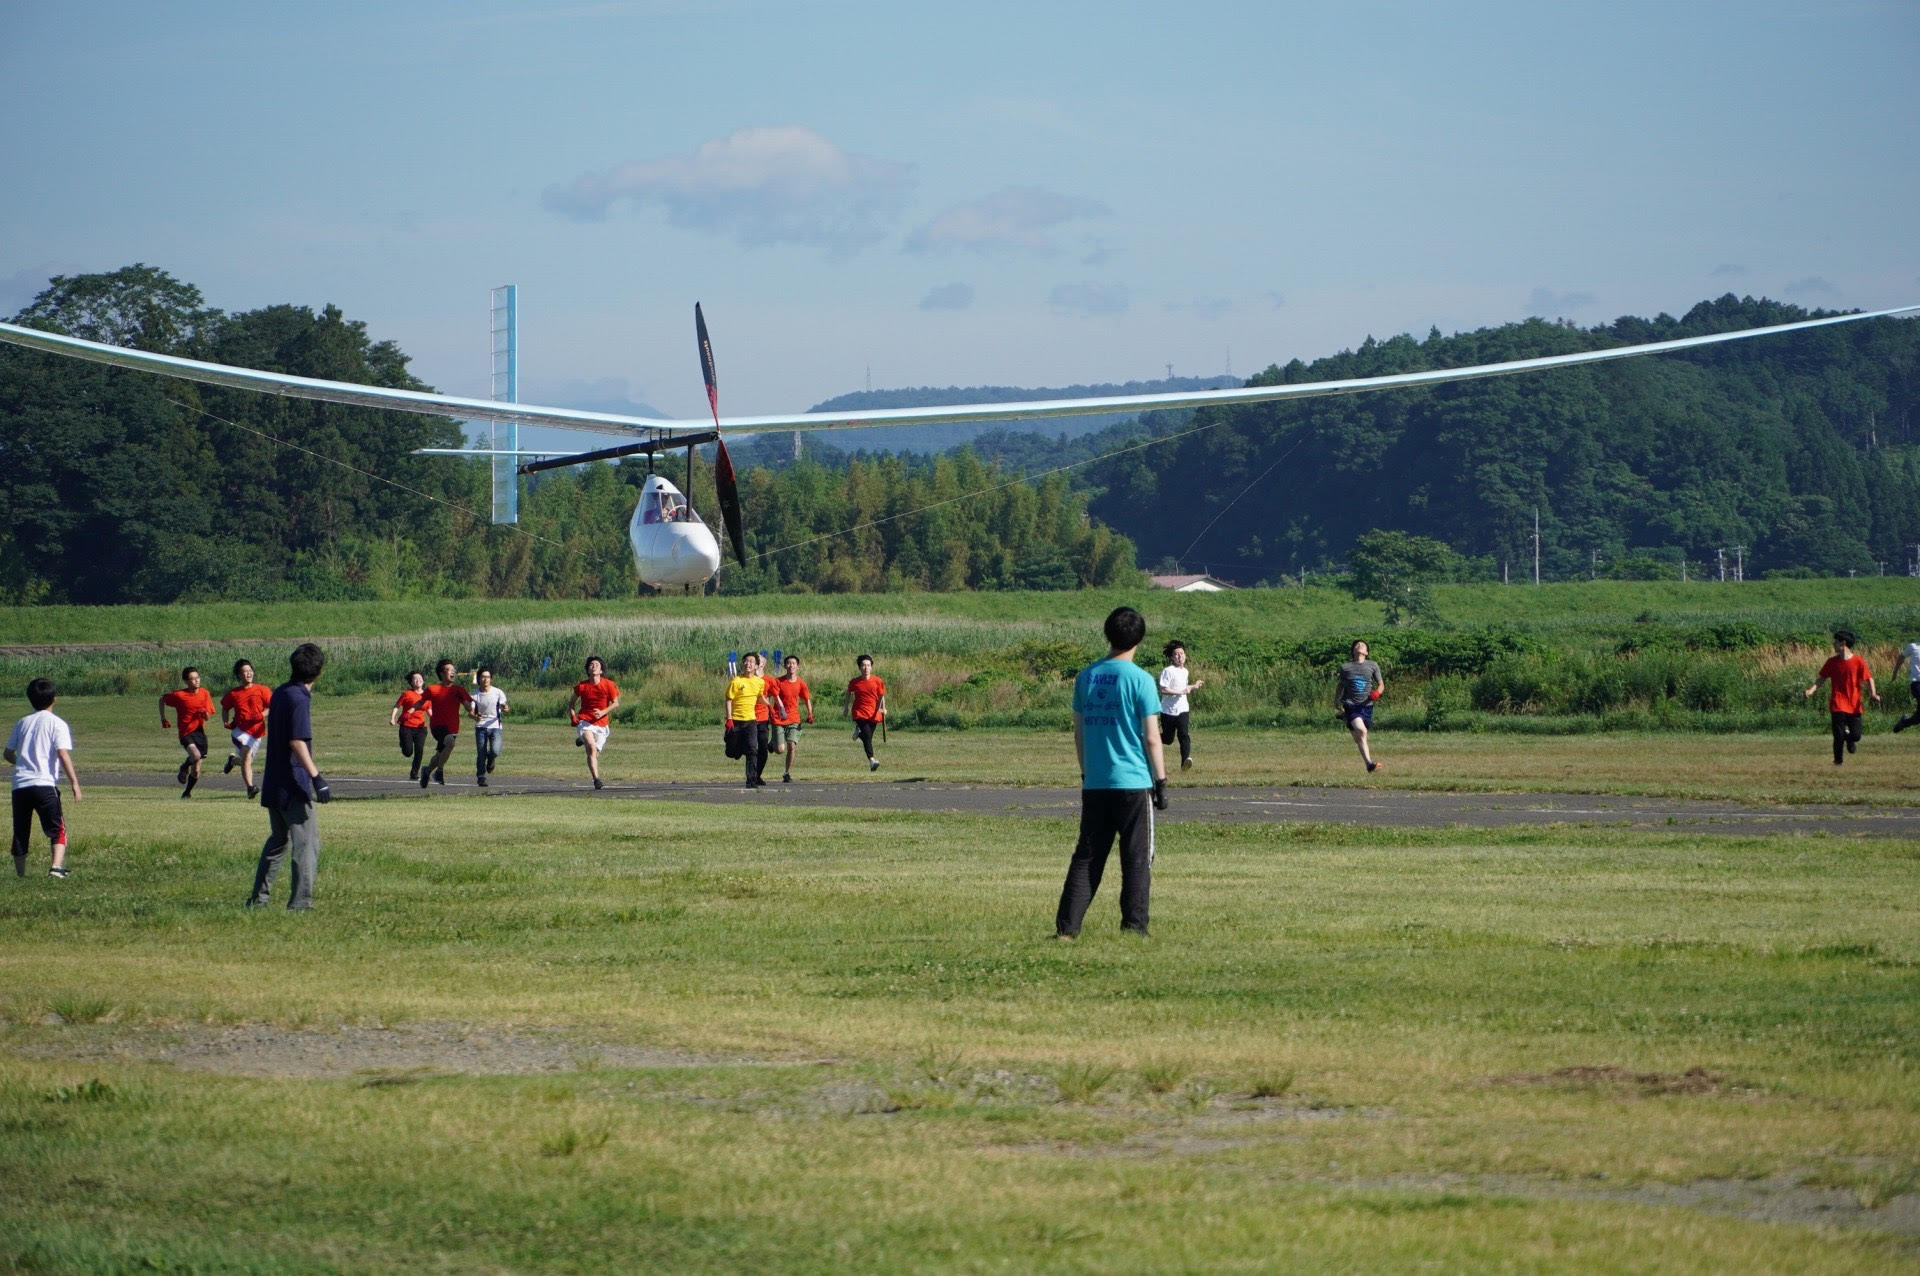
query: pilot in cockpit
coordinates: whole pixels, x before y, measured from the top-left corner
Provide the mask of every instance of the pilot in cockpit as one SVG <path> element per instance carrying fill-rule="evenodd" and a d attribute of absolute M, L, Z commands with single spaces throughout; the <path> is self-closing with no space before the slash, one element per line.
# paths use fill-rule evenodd
<path fill-rule="evenodd" d="M 689 521 L 687 504 L 680 494 L 662 490 L 656 492 L 643 513 L 643 523 L 647 524 L 680 522 Z"/>

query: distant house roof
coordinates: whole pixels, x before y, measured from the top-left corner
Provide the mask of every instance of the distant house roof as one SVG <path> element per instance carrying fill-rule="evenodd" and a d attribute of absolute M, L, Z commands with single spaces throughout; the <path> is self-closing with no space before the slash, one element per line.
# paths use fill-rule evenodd
<path fill-rule="evenodd" d="M 1233 589 L 1233 585 L 1207 574 L 1154 575 L 1149 578 L 1154 587 L 1170 589 L 1179 592 L 1216 592 Z"/>

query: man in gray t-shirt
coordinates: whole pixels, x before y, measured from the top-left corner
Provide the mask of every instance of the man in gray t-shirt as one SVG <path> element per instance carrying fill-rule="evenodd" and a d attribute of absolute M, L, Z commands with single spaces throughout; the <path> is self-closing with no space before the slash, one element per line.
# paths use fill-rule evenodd
<path fill-rule="evenodd" d="M 1382 694 L 1384 682 L 1379 665 L 1369 657 L 1368 643 L 1357 639 L 1351 646 L 1351 659 L 1340 666 L 1336 692 L 1336 712 L 1349 729 L 1369 774 L 1379 769 L 1379 764 L 1371 756 L 1369 741 L 1373 704 Z"/>

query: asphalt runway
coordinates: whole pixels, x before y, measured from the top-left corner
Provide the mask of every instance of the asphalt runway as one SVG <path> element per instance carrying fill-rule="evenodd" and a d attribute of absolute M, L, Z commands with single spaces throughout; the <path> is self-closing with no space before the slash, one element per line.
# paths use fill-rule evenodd
<path fill-rule="evenodd" d="M 1859 805 L 1753 805 L 1734 802 L 1556 793 L 1433 792 L 1384 788 L 1232 787 L 1182 787 L 1176 782 L 1170 789 L 1170 810 L 1158 816 L 1160 822 L 1329 823 L 1414 828 L 1542 826 L 1560 824 L 1745 836 L 1790 833 L 1920 838 L 1920 808 Z M 953 784 L 912 777 L 866 779 L 854 782 L 772 781 L 766 789 L 748 791 L 736 782 L 612 782 L 596 794 L 588 781 L 522 778 L 496 773 L 487 789 L 478 788 L 470 774 L 449 774 L 448 783 L 425 791 L 403 777 L 328 776 L 337 800 L 505 800 L 524 795 L 572 796 L 586 800 L 670 800 L 742 806 L 826 808 L 1074 819 L 1078 811 L 1078 792 L 1070 789 Z M 172 771 L 152 773 L 104 773 L 85 777 L 88 786 L 177 789 Z M 215 775 L 203 779 L 197 794 L 238 790 L 237 777 Z"/>

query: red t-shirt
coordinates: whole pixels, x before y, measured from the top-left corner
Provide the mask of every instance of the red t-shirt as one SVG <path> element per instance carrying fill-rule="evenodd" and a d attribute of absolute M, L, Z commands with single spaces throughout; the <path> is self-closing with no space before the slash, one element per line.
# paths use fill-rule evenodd
<path fill-rule="evenodd" d="M 791 680 L 782 678 L 770 681 L 769 685 L 780 711 L 774 715 L 773 721 L 782 726 L 795 725 L 799 720 L 799 702 L 804 697 L 811 703 L 810 689 L 804 680 L 797 677 Z"/>
<path fill-rule="evenodd" d="M 178 734 L 183 739 L 202 727 L 214 714 L 214 705 L 209 691 L 203 687 L 192 691 L 180 689 L 169 692 L 162 698 L 162 702 L 174 711 Z"/>
<path fill-rule="evenodd" d="M 1860 689 L 1871 673 L 1866 660 L 1856 653 L 1845 657 L 1835 656 L 1828 659 L 1819 671 L 1819 678 L 1831 679 L 1830 712 L 1857 714 L 1864 712 Z"/>
<path fill-rule="evenodd" d="M 271 689 L 257 682 L 230 689 L 223 697 L 220 704 L 223 711 L 231 711 L 231 731 L 244 734 L 258 738 L 264 734 L 266 717 L 272 694 Z"/>
<path fill-rule="evenodd" d="M 399 727 L 416 729 L 425 725 L 428 711 L 424 707 L 429 700 L 425 690 L 417 691 L 409 689 L 401 693 L 394 705 L 400 710 Z"/>
<path fill-rule="evenodd" d="M 609 707 L 619 696 L 619 689 L 613 681 L 603 675 L 598 684 L 589 679 L 576 684 L 573 691 L 579 701 L 578 720 L 589 725 L 600 726 L 611 726 L 610 722 L 604 716 Z"/>
<path fill-rule="evenodd" d="M 870 675 L 850 680 L 847 689 L 851 696 L 851 716 L 857 720 L 878 721 L 881 717 L 880 702 L 885 692 L 885 684 L 879 677 Z"/>
<path fill-rule="evenodd" d="M 436 683 L 426 687 L 423 694 L 430 707 L 431 725 L 457 733 L 460 726 L 462 707 L 471 702 L 472 697 L 464 687 L 457 684 L 446 684 Z"/>

